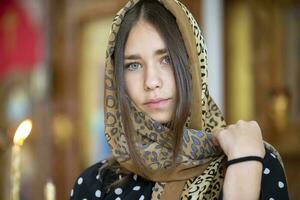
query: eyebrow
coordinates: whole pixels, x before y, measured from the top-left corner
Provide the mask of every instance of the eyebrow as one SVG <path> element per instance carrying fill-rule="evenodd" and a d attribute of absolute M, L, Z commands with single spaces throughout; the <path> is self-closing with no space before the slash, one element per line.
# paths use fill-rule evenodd
<path fill-rule="evenodd" d="M 134 60 L 141 59 L 141 56 L 138 54 L 134 54 L 132 55 L 125 55 L 125 59 Z M 159 49 L 155 51 L 154 55 L 157 55 L 155 56 L 165 54 L 167 53 L 167 49 L 165 48 L 161 49 Z"/>

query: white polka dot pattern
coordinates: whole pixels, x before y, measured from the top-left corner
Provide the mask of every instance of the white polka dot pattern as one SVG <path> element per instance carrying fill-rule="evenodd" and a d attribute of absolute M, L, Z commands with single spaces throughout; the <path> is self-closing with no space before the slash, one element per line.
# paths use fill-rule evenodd
<path fill-rule="evenodd" d="M 141 195 L 139 199 L 140 200 L 144 200 L 145 196 L 144 198 L 144 195 Z"/>
<path fill-rule="evenodd" d="M 276 156 L 272 153 L 270 153 L 271 156 L 276 159 Z"/>
<path fill-rule="evenodd" d="M 83 181 L 83 178 L 81 177 L 79 177 L 77 182 L 79 186 L 80 185 L 81 185 Z"/>
<path fill-rule="evenodd" d="M 115 194 L 119 195 L 123 193 L 121 192 L 123 192 L 121 188 L 116 188 L 114 192 L 115 192 Z"/>
<path fill-rule="evenodd" d="M 137 176 L 138 175 L 134 174 L 133 178 L 136 182 L 137 180 Z"/>
<path fill-rule="evenodd" d="M 137 191 L 141 189 L 141 187 L 140 186 L 136 186 L 132 189 L 135 191 Z"/>
<path fill-rule="evenodd" d="M 264 172 L 263 173 L 267 175 L 267 174 L 271 173 L 270 172 L 269 168 L 265 168 Z"/>
<path fill-rule="evenodd" d="M 278 187 L 281 188 L 283 188 L 284 187 L 284 183 L 280 181 L 278 183 Z"/>
<path fill-rule="evenodd" d="M 101 196 L 101 192 L 102 191 L 98 190 L 95 192 L 95 196 L 98 198 L 102 197 Z"/>
<path fill-rule="evenodd" d="M 73 188 L 70 192 L 70 200 L 86 200 L 99 199 L 103 198 L 103 200 L 123 200 L 123 195 L 131 199 L 141 200 L 150 199 L 151 195 L 155 189 L 154 184 L 150 182 L 145 183 L 143 178 L 135 174 L 131 178 L 124 188 L 121 186 L 111 190 L 108 194 L 103 192 L 105 190 L 102 186 L 102 181 L 105 181 L 105 175 L 103 175 L 104 179 L 102 180 L 99 173 L 99 165 L 94 168 L 92 173 L 88 173 L 88 176 L 85 174 L 80 175 L 76 181 Z M 279 196 L 287 192 L 287 187 L 284 176 L 278 176 L 279 170 L 283 170 L 281 168 L 275 168 L 273 163 L 277 163 L 279 167 L 281 166 L 276 155 L 272 155 L 272 151 L 266 154 L 267 158 L 265 161 L 264 166 L 262 173 L 263 184 L 272 185 L 275 187 L 270 187 L 273 191 L 267 191 L 265 195 L 262 199 L 271 200 L 284 199 L 289 199 L 285 196 Z M 123 175 L 115 173 L 116 180 Z M 89 184 L 92 183 L 92 185 Z M 89 192 L 92 191 L 92 193 Z"/>

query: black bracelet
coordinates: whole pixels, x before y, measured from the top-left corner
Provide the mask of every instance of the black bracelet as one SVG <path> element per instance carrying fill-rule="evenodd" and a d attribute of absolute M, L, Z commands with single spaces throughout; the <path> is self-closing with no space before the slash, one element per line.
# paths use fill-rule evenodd
<path fill-rule="evenodd" d="M 234 159 L 227 161 L 227 167 L 230 165 L 237 163 L 243 162 L 246 161 L 258 161 L 262 163 L 263 165 L 263 158 L 258 156 L 245 156 L 247 157 L 242 157 Z"/>

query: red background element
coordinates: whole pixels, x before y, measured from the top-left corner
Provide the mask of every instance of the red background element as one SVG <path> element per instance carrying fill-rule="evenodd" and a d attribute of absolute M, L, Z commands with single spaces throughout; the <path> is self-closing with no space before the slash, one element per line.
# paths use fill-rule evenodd
<path fill-rule="evenodd" d="M 30 18 L 24 9 L 17 2 L 10 0 L 5 0 L 0 2 L 0 80 L 4 78 L 6 74 L 14 71 L 23 70 L 27 71 L 33 69 L 36 63 L 41 59 L 43 54 L 42 41 L 42 37 L 41 30 L 34 23 L 30 21 Z"/>

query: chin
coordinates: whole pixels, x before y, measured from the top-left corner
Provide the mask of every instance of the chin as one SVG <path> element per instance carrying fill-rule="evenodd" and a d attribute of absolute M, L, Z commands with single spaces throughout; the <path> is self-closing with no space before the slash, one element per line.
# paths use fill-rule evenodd
<path fill-rule="evenodd" d="M 160 124 L 164 124 L 167 123 L 171 121 L 171 117 L 167 116 L 151 116 L 153 120 L 154 119 L 156 121 L 162 123 Z"/>

